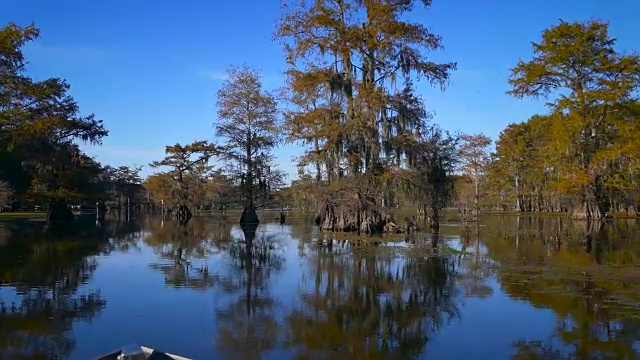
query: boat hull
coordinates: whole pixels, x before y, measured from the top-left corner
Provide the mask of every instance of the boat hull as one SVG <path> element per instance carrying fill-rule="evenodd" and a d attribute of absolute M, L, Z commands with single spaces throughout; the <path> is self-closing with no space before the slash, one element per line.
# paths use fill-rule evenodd
<path fill-rule="evenodd" d="M 192 360 L 192 359 L 173 354 L 163 352 L 144 346 L 140 346 L 138 352 L 137 350 L 135 354 L 131 354 L 131 352 L 126 352 L 121 349 L 115 351 L 97 358 L 95 360 L 120 360 L 124 359 L 129 360 L 141 360 L 145 359 L 150 360 Z M 126 354 L 130 354 L 132 355 L 124 355 Z"/>

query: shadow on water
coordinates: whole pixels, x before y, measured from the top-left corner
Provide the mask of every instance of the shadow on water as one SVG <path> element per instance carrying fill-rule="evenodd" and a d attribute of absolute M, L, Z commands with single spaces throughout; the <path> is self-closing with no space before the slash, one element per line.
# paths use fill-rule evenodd
<path fill-rule="evenodd" d="M 120 226 L 113 224 L 106 225 L 93 222 L 81 222 L 63 232 L 44 230 L 36 224 L 29 225 L 6 222 L 0 225 L 0 344 L 1 358 L 14 359 L 60 359 L 68 357 L 76 344 L 70 331 L 76 321 L 91 321 L 106 305 L 106 300 L 97 289 L 91 289 L 86 286 L 97 266 L 97 261 L 94 256 L 107 253 L 112 249 L 110 239 L 123 232 Z M 127 225 L 131 231 L 133 225 Z"/>

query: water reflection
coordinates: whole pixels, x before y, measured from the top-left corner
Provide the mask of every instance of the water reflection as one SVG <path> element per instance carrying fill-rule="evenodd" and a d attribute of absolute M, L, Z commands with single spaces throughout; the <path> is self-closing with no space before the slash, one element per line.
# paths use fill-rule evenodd
<path fill-rule="evenodd" d="M 458 264 L 459 268 L 458 275 L 459 284 L 465 297 L 470 298 L 487 298 L 494 294 L 493 288 L 486 283 L 494 275 L 497 264 L 484 254 L 482 250 L 481 233 L 479 225 L 472 227 L 465 227 L 460 229 L 460 252 L 458 256 Z"/>
<path fill-rule="evenodd" d="M 210 222 L 200 219 L 193 219 L 185 224 L 181 224 L 175 221 L 158 220 L 151 221 L 148 225 L 149 235 L 144 238 L 145 243 L 154 250 L 161 262 L 153 263 L 149 266 L 163 273 L 165 277 L 165 284 L 175 287 L 186 287 L 195 289 L 204 290 L 214 285 L 214 278 L 210 275 L 208 266 L 202 261 L 223 250 L 228 242 L 230 234 L 230 227 L 227 223 Z"/>
<path fill-rule="evenodd" d="M 266 353 L 274 349 L 278 341 L 279 327 L 275 312 L 275 295 L 270 290 L 269 281 L 273 273 L 280 271 L 285 260 L 280 250 L 279 237 L 275 234 L 256 234 L 258 227 L 255 223 L 241 226 L 241 235 L 236 232 L 227 246 L 230 265 L 225 274 L 219 276 L 219 282 L 225 297 L 226 304 L 216 309 L 215 315 L 218 328 L 217 334 L 215 339 L 216 347 L 220 355 L 227 359 L 260 359 Z"/>
<path fill-rule="evenodd" d="M 0 339 L 1 357 L 21 359 L 85 359 L 135 341 L 197 359 L 330 358 L 404 359 L 425 357 L 446 358 L 636 358 L 640 333 L 640 249 L 636 244 L 640 232 L 635 222 L 584 224 L 557 217 L 487 217 L 468 229 L 443 225 L 440 237 L 418 234 L 413 243 L 354 238 L 323 233 L 307 223 L 290 225 L 268 224 L 243 228 L 214 219 L 195 218 L 185 225 L 168 220 L 140 217 L 137 221 L 93 223 L 78 227 L 73 233 L 47 234 L 34 225 L 0 223 Z M 128 319 L 134 319 L 129 330 L 120 325 Z"/>
<path fill-rule="evenodd" d="M 315 247 L 310 256 L 310 281 L 302 286 L 298 307 L 286 317 L 287 339 L 286 346 L 295 350 L 297 356 L 301 358 L 331 358 L 402 359 L 411 358 L 424 352 L 428 341 L 444 325 L 459 315 L 458 292 L 455 286 L 455 261 L 449 256 L 410 257 L 406 259 L 397 259 L 389 254 L 379 253 L 355 247 L 348 251 L 333 251 L 328 247 Z"/>
<path fill-rule="evenodd" d="M 109 250 L 109 237 L 118 231 L 117 226 L 105 226 L 82 223 L 71 231 L 64 234 L 44 232 L 37 226 L 25 226 L 17 227 L 11 223 L 2 223 L 0 226 L 2 239 L 0 249 L 0 338 L 1 358 L 20 359 L 60 359 L 68 357 L 75 346 L 75 342 L 70 332 L 74 321 L 91 321 L 106 305 L 106 300 L 98 290 L 84 287 L 97 267 L 97 261 L 93 256 Z"/>
<path fill-rule="evenodd" d="M 494 232 L 487 233 L 486 240 L 489 256 L 503 262 L 496 274 L 506 293 L 515 298 L 526 300 L 536 307 L 551 309 L 558 315 L 552 341 L 518 341 L 514 345 L 518 350 L 518 356 L 559 356 L 569 358 L 636 358 L 640 336 L 640 318 L 638 312 L 640 296 L 640 285 L 637 270 L 631 264 L 640 252 L 637 246 L 629 246 L 630 235 L 638 230 L 630 231 L 630 223 L 620 222 L 614 226 L 606 223 L 590 224 L 569 222 L 565 219 L 547 219 L 535 218 L 518 219 L 514 225 L 505 224 L 503 218 Z"/>

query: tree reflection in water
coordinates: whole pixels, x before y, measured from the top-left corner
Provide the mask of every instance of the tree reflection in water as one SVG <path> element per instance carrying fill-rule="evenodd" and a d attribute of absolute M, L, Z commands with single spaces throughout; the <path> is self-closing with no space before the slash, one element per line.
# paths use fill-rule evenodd
<path fill-rule="evenodd" d="M 435 335 L 444 324 L 459 316 L 457 291 L 455 285 L 456 261 L 448 255 L 426 256 L 422 255 L 408 256 L 403 259 L 369 248 L 360 248 L 324 247 L 315 249 L 311 257 L 313 280 L 309 289 L 300 295 L 302 306 L 287 316 L 287 346 L 295 351 L 300 358 L 406 359 L 422 355 L 431 336 Z M 437 238 L 432 243 L 437 245 Z"/>
<path fill-rule="evenodd" d="M 98 226 L 105 226 L 109 234 L 109 252 L 119 252 L 117 253 L 127 252 L 133 249 L 140 250 L 139 245 L 139 240 L 143 237 L 144 231 L 142 230 L 148 223 L 148 219 L 135 219 L 131 221 L 126 221 L 122 220 L 118 221 L 111 221 L 99 223 Z"/>
<path fill-rule="evenodd" d="M 70 333 L 73 323 L 77 321 L 89 321 L 106 306 L 106 301 L 100 294 L 99 290 L 81 289 L 82 285 L 86 284 L 98 265 L 93 256 L 109 251 L 109 236 L 118 230 L 111 226 L 81 223 L 68 232 L 56 234 L 27 226 L 11 227 L 11 223 L 0 224 L 3 229 L 0 233 L 5 237 L 0 242 L 0 281 L 2 288 L 0 302 L 0 349 L 2 358 L 15 359 L 61 359 L 67 357 L 74 348 L 75 343 Z"/>
<path fill-rule="evenodd" d="M 640 253 L 632 235 L 638 231 L 629 231 L 628 226 L 625 222 L 595 224 L 573 223 L 564 219 L 535 217 L 526 217 L 517 220 L 517 225 L 491 223 L 485 240 L 490 256 L 502 263 L 497 274 L 504 291 L 512 297 L 528 301 L 535 307 L 551 309 L 557 314 L 557 321 L 553 340 L 559 344 L 554 347 L 549 341 L 519 341 L 514 344 L 517 350 L 516 358 L 595 358 L 630 359 L 638 357 L 637 340 L 640 336 L 640 320 L 637 311 L 640 300 L 640 285 L 635 261 Z"/>
<path fill-rule="evenodd" d="M 233 238 L 227 248 L 232 264 L 229 275 L 218 277 L 225 299 L 229 301 L 227 305 L 216 310 L 216 318 L 218 327 L 216 346 L 221 355 L 227 359 L 259 359 L 267 352 L 274 349 L 277 345 L 279 333 L 278 324 L 274 313 L 275 301 L 269 291 L 269 279 L 273 273 L 281 270 L 284 260 L 279 250 L 279 240 L 277 236 L 264 234 L 256 235 L 257 225 L 242 225 L 243 238 Z"/>
<path fill-rule="evenodd" d="M 460 233 L 461 252 L 458 256 L 458 280 L 465 297 L 472 298 L 485 298 L 490 297 L 493 293 L 493 289 L 487 284 L 487 280 L 493 276 L 497 265 L 487 256 L 481 253 L 481 234 L 479 224 L 472 228 L 466 227 L 461 228 Z"/>
<path fill-rule="evenodd" d="M 184 225 L 172 220 L 166 221 L 158 220 L 150 222 L 149 227 L 150 233 L 144 240 L 146 244 L 152 248 L 160 259 L 166 260 L 166 262 L 150 264 L 151 268 L 161 271 L 165 276 L 165 284 L 174 287 L 186 287 L 199 290 L 205 290 L 215 285 L 215 281 L 209 270 L 205 260 L 225 249 L 226 245 L 229 241 L 231 227 L 226 223 L 210 222 L 200 218 L 194 218 Z"/>

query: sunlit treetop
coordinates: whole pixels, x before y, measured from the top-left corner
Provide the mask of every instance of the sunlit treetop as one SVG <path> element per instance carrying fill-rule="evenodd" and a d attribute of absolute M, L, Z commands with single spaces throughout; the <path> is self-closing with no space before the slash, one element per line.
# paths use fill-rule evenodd
<path fill-rule="evenodd" d="M 404 21 L 402 14 L 413 10 L 417 1 L 428 7 L 432 1 L 364 0 L 325 0 L 323 1 L 284 1 L 283 6 L 283 15 L 276 32 L 276 38 L 283 40 L 287 62 L 298 67 L 315 67 L 315 71 L 333 70 L 338 73 L 345 71 L 367 74 L 367 66 L 374 65 L 376 76 L 362 81 L 373 83 L 394 82 L 397 75 L 408 76 L 412 73 L 423 76 L 432 83 L 444 86 L 448 80 L 449 72 L 456 68 L 454 63 L 437 64 L 426 59 L 426 53 L 442 49 L 442 37 L 430 32 L 425 25 Z"/>
<path fill-rule="evenodd" d="M 165 166 L 169 167 L 176 171 L 181 172 L 187 171 L 189 170 L 198 164 L 208 162 L 210 158 L 219 154 L 220 149 L 217 145 L 209 143 L 208 141 L 198 141 L 185 145 L 178 144 L 167 146 L 165 151 L 166 155 L 163 160 L 151 162 L 150 166 L 154 168 Z"/>
<path fill-rule="evenodd" d="M 22 51 L 22 47 L 26 44 L 39 38 L 39 29 L 32 25 L 22 28 L 14 23 L 10 23 L 5 27 L 0 30 L 0 76 L 5 76 L 8 74 L 17 74 L 23 70 L 26 64 Z"/>
<path fill-rule="evenodd" d="M 415 130 L 423 126 L 426 119 L 423 103 L 414 93 L 412 79 L 423 78 L 433 84 L 443 87 L 448 83 L 450 72 L 456 68 L 455 63 L 437 63 L 429 60 L 428 53 L 442 49 L 442 38 L 429 31 L 426 25 L 408 21 L 405 15 L 416 8 L 419 1 L 364 0 L 336 0 L 293 1 L 283 3 L 283 15 L 277 27 L 275 37 L 282 41 L 289 68 L 286 73 L 290 92 L 289 96 L 298 111 L 286 114 L 290 140 L 298 140 L 313 147 L 303 159 L 314 162 L 318 171 L 324 166 L 328 177 L 371 172 L 385 163 L 399 164 L 400 156 L 406 152 L 404 144 L 416 135 Z M 429 6 L 431 1 L 422 1 L 422 5 Z"/>
<path fill-rule="evenodd" d="M 513 87 L 508 93 L 519 98 L 525 97 L 554 96 L 553 106 L 558 110 L 565 110 L 595 106 L 604 104 L 619 103 L 631 100 L 634 91 L 640 82 L 640 57 L 636 54 L 621 53 L 615 49 L 616 39 L 609 37 L 609 23 L 593 20 L 586 22 L 569 22 L 561 21 L 560 24 L 543 31 L 541 41 L 532 43 L 533 57 L 528 61 L 520 60 L 512 70 L 509 84 Z"/>
<path fill-rule="evenodd" d="M 98 144 L 108 133 L 101 120 L 96 119 L 94 115 L 81 116 L 78 103 L 69 95 L 70 85 L 65 81 L 58 78 L 52 78 L 41 81 L 35 81 L 22 73 L 27 65 L 22 50 L 27 43 L 38 38 L 39 30 L 33 25 L 22 27 L 11 23 L 0 30 L 0 138 L 8 138 L 3 142 L 12 146 L 16 143 L 34 141 L 49 141 L 56 144 L 69 143 L 76 140 Z"/>

